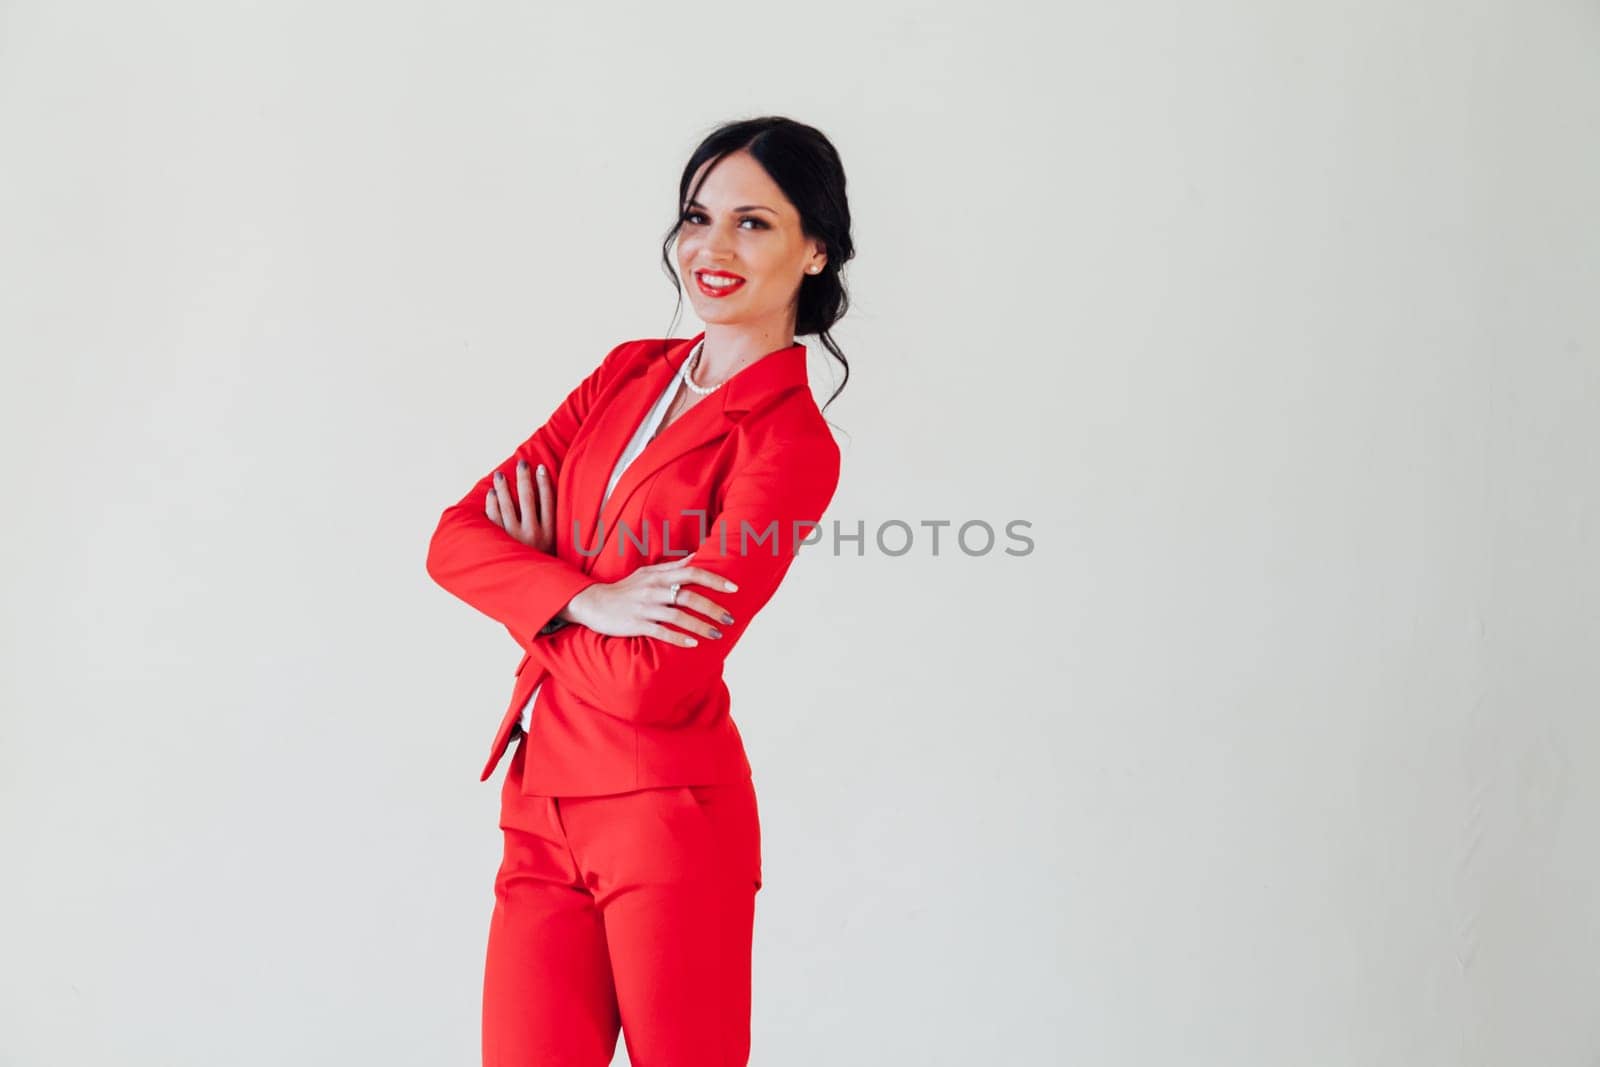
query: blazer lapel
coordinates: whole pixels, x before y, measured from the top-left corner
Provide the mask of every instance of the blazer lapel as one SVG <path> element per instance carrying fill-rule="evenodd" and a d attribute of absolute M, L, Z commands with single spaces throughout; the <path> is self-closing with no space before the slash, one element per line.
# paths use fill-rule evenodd
<path fill-rule="evenodd" d="M 661 466 L 724 435 L 751 409 L 797 388 L 807 387 L 805 345 L 798 343 L 768 354 L 738 371 L 710 396 L 699 401 L 657 434 L 625 469 L 602 509 L 601 499 L 614 466 L 648 411 L 673 379 L 695 345 L 704 335 L 703 331 L 667 350 L 664 358 L 648 360 L 616 394 L 614 400 L 596 415 L 596 424 L 585 451 L 586 477 L 574 480 L 572 515 L 586 521 L 578 530 L 582 544 L 578 563 L 587 573 L 612 539 L 618 519 L 634 494 Z"/>
<path fill-rule="evenodd" d="M 581 462 L 571 465 L 572 477 L 556 501 L 559 516 L 563 499 L 570 498 L 573 503 L 567 518 L 568 525 L 558 532 L 558 543 L 571 546 L 571 559 L 587 573 L 598 556 L 598 518 L 605 489 L 614 466 L 642 419 L 673 377 L 695 339 L 669 347 L 664 358 L 646 357 L 636 362 L 613 390 L 610 401 L 593 413 L 583 435 Z"/>

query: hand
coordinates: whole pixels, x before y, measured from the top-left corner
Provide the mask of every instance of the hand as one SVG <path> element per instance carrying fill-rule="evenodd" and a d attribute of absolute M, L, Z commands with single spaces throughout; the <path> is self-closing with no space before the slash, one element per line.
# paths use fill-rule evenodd
<path fill-rule="evenodd" d="M 698 644 L 697 638 L 669 629 L 663 622 L 715 639 L 723 636 L 716 626 L 682 609 L 690 608 L 725 624 L 733 623 L 733 617 L 719 604 L 687 587 L 692 583 L 723 591 L 736 591 L 736 585 L 702 568 L 688 565 L 689 556 L 676 560 L 640 567 L 617 583 L 596 583 L 581 590 L 565 607 L 561 616 L 601 634 L 613 636 L 651 636 L 686 648 Z M 682 583 L 674 605 L 672 601 L 671 584 Z"/>
<path fill-rule="evenodd" d="M 488 518 L 503 528 L 507 534 L 528 547 L 553 555 L 555 551 L 555 509 L 554 488 L 548 471 L 542 462 L 538 467 L 538 490 L 535 498 L 533 483 L 526 460 L 519 460 L 517 471 L 518 504 L 513 505 L 504 477 L 500 472 L 496 472 L 493 486 L 486 495 L 485 507 Z"/>

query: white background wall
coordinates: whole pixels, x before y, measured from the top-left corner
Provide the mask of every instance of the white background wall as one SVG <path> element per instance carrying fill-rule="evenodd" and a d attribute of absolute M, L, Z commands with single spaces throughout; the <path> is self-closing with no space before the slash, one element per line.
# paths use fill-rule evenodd
<path fill-rule="evenodd" d="M 729 678 L 761 795 L 765 884 L 757 904 L 754 1064 L 1593 1065 L 1600 1054 L 1600 727 L 1597 723 L 1597 396 L 1600 70 L 1594 5 L 1560 2 L 688 5 L 52 3 L 0 2 L 0 461 L 5 497 L 0 756 L 0 1065 L 475 1064 L 483 943 L 499 849 L 497 785 L 475 777 L 510 690 L 516 650 L 500 628 L 431 584 L 422 564 L 434 521 L 620 340 L 666 332 L 675 298 L 657 263 L 682 164 L 699 137 L 724 119 L 778 112 L 821 126 L 846 161 L 860 257 L 846 270 L 855 305 L 836 331 L 854 371 L 829 415 L 845 452 L 838 521 L 1030 520 L 1032 555 L 810 551 L 735 656 Z M 813 338 L 818 397 L 835 383 Z"/>

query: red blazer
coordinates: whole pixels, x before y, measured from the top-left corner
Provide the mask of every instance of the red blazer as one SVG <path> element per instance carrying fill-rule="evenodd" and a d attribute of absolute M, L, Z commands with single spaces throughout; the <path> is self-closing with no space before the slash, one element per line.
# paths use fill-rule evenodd
<path fill-rule="evenodd" d="M 724 783 L 752 774 L 722 676 L 725 659 L 788 571 L 800 543 L 817 539 L 819 520 L 837 488 L 841 454 L 808 387 L 805 346 L 798 342 L 749 364 L 659 432 L 623 473 L 602 512 L 604 488 L 625 446 L 703 332 L 690 339 L 632 340 L 613 348 L 533 435 L 497 467 L 515 494 L 517 460 L 546 465 L 557 486 L 555 553 L 538 552 L 513 539 L 485 515 L 484 501 L 495 474 L 492 470 L 443 513 L 429 545 L 426 570 L 441 587 L 503 624 L 523 651 L 510 700 L 479 780 L 492 775 L 529 694 L 542 683 L 530 717 L 522 791 L 531 795 L 598 795 L 655 786 Z M 574 624 L 542 636 L 539 632 L 582 588 L 599 581 L 616 581 L 643 565 L 682 557 L 693 551 L 693 563 L 738 584 L 735 592 L 694 587 L 734 615 L 732 625 L 709 619 L 724 633 L 687 649 L 649 636 L 613 637 Z"/>

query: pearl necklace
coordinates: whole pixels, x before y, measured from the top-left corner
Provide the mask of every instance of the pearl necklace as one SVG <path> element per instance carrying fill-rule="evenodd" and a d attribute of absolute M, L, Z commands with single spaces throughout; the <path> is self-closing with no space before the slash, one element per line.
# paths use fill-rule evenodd
<path fill-rule="evenodd" d="M 683 377 L 684 384 L 690 391 L 702 397 L 707 396 L 719 389 L 725 383 L 727 379 L 709 388 L 701 388 L 693 381 L 693 372 L 697 368 L 700 356 L 703 351 L 704 339 L 702 338 L 690 358 L 690 364 Z"/>

